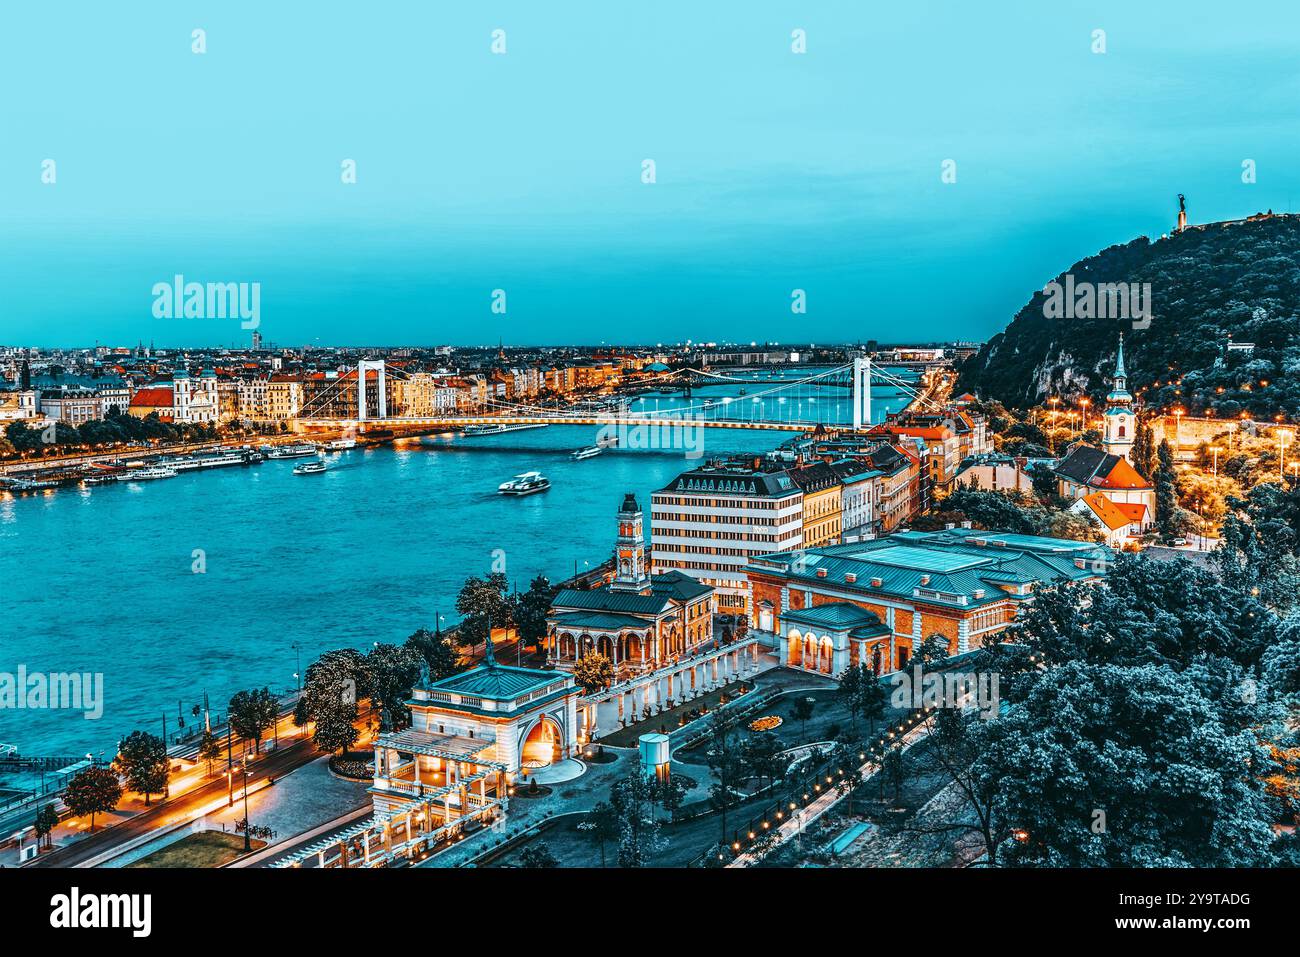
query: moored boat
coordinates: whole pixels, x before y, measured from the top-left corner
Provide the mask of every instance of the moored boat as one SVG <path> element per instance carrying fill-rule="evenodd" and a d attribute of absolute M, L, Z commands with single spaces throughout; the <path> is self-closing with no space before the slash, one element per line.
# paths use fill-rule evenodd
<path fill-rule="evenodd" d="M 267 454 L 267 459 L 284 459 L 297 458 L 317 455 L 317 447 L 312 444 L 297 444 L 287 446 L 277 447 Z"/>
<path fill-rule="evenodd" d="M 120 476 L 119 481 L 141 481 L 165 479 L 175 477 L 178 473 L 174 468 L 159 466 L 151 466 L 143 468 L 134 469 Z"/>

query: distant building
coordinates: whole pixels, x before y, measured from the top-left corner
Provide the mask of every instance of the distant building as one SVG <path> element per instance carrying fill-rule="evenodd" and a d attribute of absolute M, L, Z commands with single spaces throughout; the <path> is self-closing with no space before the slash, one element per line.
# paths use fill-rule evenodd
<path fill-rule="evenodd" d="M 1032 478 L 1012 456 L 995 453 L 968 458 L 960 464 L 954 482 L 954 488 L 968 488 L 982 490 L 1032 492 Z"/>
<path fill-rule="evenodd" d="M 990 643 L 1012 623 L 1040 585 L 1063 581 L 1083 581 L 1101 578 L 1113 553 L 1095 543 L 958 528 L 939 532 L 902 533 L 872 541 L 823 547 L 806 552 L 757 556 L 747 568 L 756 610 L 754 626 L 776 636 L 780 661 L 786 666 L 835 676 L 852 664 L 865 663 L 878 674 L 904 668 L 921 643 L 933 636 L 944 638 L 952 655 Z"/>
<path fill-rule="evenodd" d="M 802 548 L 811 548 L 840 541 L 842 529 L 842 489 L 838 473 L 826 463 L 817 462 L 789 470 L 789 478 L 803 492 L 802 525 Z"/>
<path fill-rule="evenodd" d="M 726 613 L 749 613 L 749 596 L 745 568 L 751 556 L 800 548 L 803 543 L 803 492 L 784 471 L 764 470 L 753 460 L 747 463 L 708 465 L 685 472 L 651 496 L 651 556 L 654 572 L 680 571 L 713 588 L 718 611 Z"/>
<path fill-rule="evenodd" d="M 626 495 L 617 517 L 619 532 L 615 547 L 615 572 L 612 581 L 605 587 L 590 590 L 564 589 L 557 594 L 547 617 L 547 658 L 562 668 L 571 668 L 582 656 L 597 651 L 613 663 L 617 673 L 632 674 L 654 670 L 687 655 L 713 639 L 712 616 L 713 588 L 677 570 L 651 576 L 642 524 L 644 518 L 633 494 Z"/>
<path fill-rule="evenodd" d="M 425 826 L 435 828 L 476 818 L 492 819 L 508 809 L 510 783 L 522 774 L 567 758 L 578 748 L 577 703 L 581 693 L 568 672 L 500 666 L 489 654 L 483 665 L 438 681 L 419 681 L 407 703 L 411 711 L 411 726 L 404 731 L 380 733 L 375 743 L 374 781 L 370 789 L 376 822 L 383 823 L 417 808 L 434 817 Z"/>
<path fill-rule="evenodd" d="M 1115 548 L 1121 548 L 1137 539 L 1151 522 L 1146 505 L 1113 501 L 1100 492 L 1093 492 L 1076 501 L 1069 510 L 1089 518 L 1098 524 L 1106 535 L 1107 544 Z"/>

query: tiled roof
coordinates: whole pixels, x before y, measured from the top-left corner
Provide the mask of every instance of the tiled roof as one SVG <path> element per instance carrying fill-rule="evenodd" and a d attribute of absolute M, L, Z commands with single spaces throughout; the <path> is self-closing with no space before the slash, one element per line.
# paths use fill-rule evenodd
<path fill-rule="evenodd" d="M 788 620 L 833 630 L 849 631 L 859 629 L 873 630 L 882 629 L 886 630 L 875 613 L 848 602 L 835 602 L 816 606 L 809 609 L 787 611 L 784 617 Z"/>
<path fill-rule="evenodd" d="M 651 587 L 654 594 L 666 596 L 674 600 L 684 602 L 707 595 L 713 590 L 708 586 L 703 584 L 689 575 L 677 570 L 673 570 L 651 577 Z"/>
<path fill-rule="evenodd" d="M 154 407 L 170 407 L 174 406 L 173 392 L 171 388 L 163 387 L 150 387 L 138 391 L 132 396 L 130 405 L 137 408 Z"/>
<path fill-rule="evenodd" d="M 1152 487 L 1150 483 L 1143 479 L 1127 461 L 1119 456 L 1109 472 L 1100 472 L 1093 484 L 1106 488 L 1125 489 L 1147 489 Z"/>
<path fill-rule="evenodd" d="M 605 589 L 584 590 L 564 589 L 557 594 L 552 604 L 554 609 L 574 609 L 655 616 L 669 607 L 669 599 L 665 595 L 612 592 Z"/>
<path fill-rule="evenodd" d="M 1093 577 L 1093 560 L 1111 557 L 1111 550 L 1096 543 L 963 529 L 930 533 L 910 532 L 864 542 L 828 546 L 799 553 L 776 553 L 752 558 L 750 572 L 770 575 L 815 587 L 819 581 L 838 589 L 913 598 L 916 589 L 964 597 L 966 606 L 975 606 L 1008 599 L 1006 585 Z M 1084 559 L 1085 568 L 1078 568 L 1075 559 Z M 847 580 L 849 573 L 855 576 L 854 583 Z"/>
<path fill-rule="evenodd" d="M 1101 488 L 1130 489 L 1147 489 L 1152 487 L 1149 482 L 1142 478 L 1124 458 L 1090 446 L 1078 445 L 1054 467 L 1054 474 L 1078 484 L 1086 484 Z"/>
<path fill-rule="evenodd" d="M 1084 496 L 1082 500 L 1087 506 L 1107 528 L 1114 531 L 1124 527 L 1131 523 L 1131 519 L 1126 515 L 1108 498 L 1100 492 L 1095 492 Z"/>
<path fill-rule="evenodd" d="M 497 700 L 511 700 L 534 689 L 548 685 L 564 675 L 560 672 L 498 665 L 491 667 L 481 665 L 456 675 L 431 683 L 428 689 L 470 695 Z"/>
<path fill-rule="evenodd" d="M 614 631 L 626 628 L 645 629 L 650 624 L 644 619 L 626 615 L 603 612 L 575 612 L 557 615 L 552 620 L 557 626 L 562 627 L 582 629 L 593 629 L 603 631 Z"/>

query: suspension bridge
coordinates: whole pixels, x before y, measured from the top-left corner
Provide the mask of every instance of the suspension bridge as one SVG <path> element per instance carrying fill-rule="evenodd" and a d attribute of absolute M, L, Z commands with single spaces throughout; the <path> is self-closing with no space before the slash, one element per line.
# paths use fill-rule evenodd
<path fill-rule="evenodd" d="M 354 371 L 306 400 L 293 424 L 296 431 L 333 430 L 362 433 L 384 429 L 412 431 L 461 429 L 476 426 L 586 425 L 631 428 L 642 426 L 670 429 L 699 427 L 788 431 L 809 431 L 819 426 L 861 430 L 873 425 L 872 388 L 887 389 L 920 407 L 931 403 L 923 382 L 898 375 L 859 356 L 846 364 L 796 378 L 780 375 L 761 376 L 748 369 L 736 375 L 697 369 L 676 370 L 638 381 L 635 394 L 619 393 L 590 397 L 563 408 L 491 397 L 474 408 L 427 409 L 428 397 L 417 398 L 414 390 L 396 386 L 410 382 L 406 372 L 387 368 L 383 360 L 362 360 Z"/>

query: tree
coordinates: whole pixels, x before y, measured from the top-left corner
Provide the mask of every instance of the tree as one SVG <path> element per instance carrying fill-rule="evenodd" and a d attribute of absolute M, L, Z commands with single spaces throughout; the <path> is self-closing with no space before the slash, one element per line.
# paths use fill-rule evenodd
<path fill-rule="evenodd" d="M 960 800 L 958 819 L 933 826 L 922 824 L 909 825 L 914 830 L 924 833 L 946 833 L 958 836 L 973 835 L 979 840 L 987 866 L 998 866 L 1000 849 L 1011 837 L 1015 829 L 999 799 L 1001 782 L 976 762 L 982 751 L 990 725 L 999 724 L 965 717 L 959 709 L 939 708 L 924 720 L 930 722 L 930 733 L 925 741 L 924 753 L 932 766 L 931 770 L 947 780 Z"/>
<path fill-rule="evenodd" d="M 654 788 L 653 779 L 637 767 L 623 780 L 614 784 L 611 789 L 610 805 L 618 822 L 618 858 L 620 867 L 645 867 L 651 855 L 662 848 L 664 842 L 660 834 L 660 826 L 653 812 Z"/>
<path fill-rule="evenodd" d="M 707 764 L 714 778 L 710 785 L 710 800 L 713 807 L 721 812 L 721 834 L 723 843 L 727 843 L 727 809 L 737 802 L 737 791 L 744 780 L 746 771 L 739 748 L 735 747 L 731 732 L 731 726 L 724 712 L 719 711 L 714 713 L 709 726 L 709 746 L 707 752 Z"/>
<path fill-rule="evenodd" d="M 460 670 L 459 655 L 447 636 L 421 628 L 406 639 L 405 645 L 417 651 L 423 658 L 428 668 L 430 678 L 435 681 L 454 675 Z"/>
<path fill-rule="evenodd" d="M 872 683 L 876 682 L 876 676 L 861 662 L 850 666 L 840 675 L 837 695 L 843 702 L 850 716 L 852 728 L 856 734 L 858 716 L 862 712 L 865 702 L 865 687 L 868 682 Z"/>
<path fill-rule="evenodd" d="M 609 687 L 613 681 L 614 673 L 612 663 L 602 654 L 592 652 L 585 655 L 576 662 L 573 669 L 573 674 L 575 681 L 588 695 Z"/>
<path fill-rule="evenodd" d="M 789 768 L 790 758 L 782 753 L 784 749 L 783 742 L 772 733 L 762 733 L 749 736 L 741 744 L 741 761 L 746 775 L 759 780 L 761 786 L 783 777 Z"/>
<path fill-rule="evenodd" d="M 688 789 L 686 785 L 680 776 L 670 774 L 655 782 L 655 800 L 665 811 L 670 822 L 683 803 Z"/>
<path fill-rule="evenodd" d="M 1155 478 L 1156 492 L 1156 525 L 1163 540 L 1168 541 L 1176 536 L 1178 528 L 1178 501 L 1177 482 L 1172 451 L 1167 440 L 1162 440 L 1157 451 L 1157 466 Z"/>
<path fill-rule="evenodd" d="M 317 716 L 314 739 L 319 750 L 327 752 L 345 751 L 355 743 L 360 735 L 351 718 L 344 710 L 337 709 Z"/>
<path fill-rule="evenodd" d="M 63 801 L 74 816 L 91 815 L 91 831 L 94 830 L 96 813 L 108 813 L 116 808 L 122 796 L 122 786 L 115 771 L 105 767 L 90 767 L 79 772 L 70 779 L 64 791 Z"/>
<path fill-rule="evenodd" d="M 494 572 L 482 578 L 471 577 L 466 580 L 456 600 L 456 610 L 463 618 L 455 633 L 456 641 L 462 645 L 471 645 L 487 641 L 490 636 L 490 627 L 507 627 L 513 623 L 513 604 L 507 599 L 508 579 L 504 573 Z"/>
<path fill-rule="evenodd" d="M 343 709 L 355 717 L 357 702 L 369 694 L 366 685 L 367 671 L 364 657 L 354 649 L 340 649 L 325 653 L 307 668 L 304 679 L 303 696 L 307 703 L 307 712 L 312 720 L 319 720 L 322 714 Z"/>
<path fill-rule="evenodd" d="M 862 712 L 869 724 L 869 732 L 874 735 L 877 721 L 883 720 L 889 699 L 889 691 L 879 677 L 872 674 L 870 682 L 864 685 L 862 703 Z"/>
<path fill-rule="evenodd" d="M 545 576 L 539 575 L 532 580 L 527 591 L 516 597 L 514 604 L 514 617 L 520 640 L 535 647 L 547 634 L 546 619 L 559 588 L 551 585 Z"/>
<path fill-rule="evenodd" d="M 213 762 L 219 759 L 222 751 L 220 740 L 210 729 L 205 728 L 200 738 L 197 755 L 199 759 L 206 761 L 208 777 L 213 774 Z"/>
<path fill-rule="evenodd" d="M 53 803 L 48 803 L 41 806 L 36 813 L 33 826 L 38 839 L 38 847 L 42 845 L 48 848 L 52 845 L 52 832 L 59 822 L 59 816 Z"/>
<path fill-rule="evenodd" d="M 619 819 L 613 806 L 606 802 L 598 802 L 578 825 L 577 829 L 585 834 L 599 845 L 602 869 L 606 866 L 606 844 L 617 840 L 620 833 Z"/>
<path fill-rule="evenodd" d="M 403 727 L 410 723 L 410 712 L 405 702 L 410 698 L 412 689 L 419 677 L 424 660 L 419 650 L 409 645 L 376 644 L 366 658 L 367 685 L 370 689 L 372 706 L 381 714 L 381 724 L 390 729 Z"/>
<path fill-rule="evenodd" d="M 545 841 L 540 840 L 525 848 L 520 857 L 520 866 L 526 868 L 555 868 L 559 866 L 559 862 L 552 853 Z"/>
<path fill-rule="evenodd" d="M 240 691 L 231 697 L 228 706 L 228 720 L 231 730 L 242 739 L 255 741 L 255 753 L 260 753 L 260 741 L 266 729 L 274 726 L 278 717 L 278 702 L 266 687 L 259 689 Z"/>
<path fill-rule="evenodd" d="M 169 761 L 165 744 L 161 738 L 144 731 L 135 731 L 121 741 L 114 763 L 124 779 L 128 788 L 144 794 L 146 806 L 150 806 L 151 793 L 161 793 L 166 787 L 170 771 Z"/>
<path fill-rule="evenodd" d="M 807 734 L 806 723 L 813 715 L 815 708 L 815 699 L 805 695 L 798 695 L 794 702 L 792 712 L 794 718 L 800 722 L 802 735 L 806 739 Z"/>
<path fill-rule="evenodd" d="M 1145 422 L 1139 421 L 1135 435 L 1134 443 L 1131 450 L 1131 460 L 1136 471 L 1143 477 L 1149 480 L 1153 479 L 1156 469 L 1156 451 L 1153 432 L 1149 424 Z"/>
<path fill-rule="evenodd" d="M 907 758 L 900 745 L 896 744 L 886 750 L 881 760 L 879 773 L 883 784 L 888 783 L 894 788 L 894 799 L 897 804 L 901 799 L 901 788 L 906 779 L 907 773 Z"/>
<path fill-rule="evenodd" d="M 980 722 L 979 749 L 971 762 L 970 777 L 995 784 L 997 813 L 1028 835 L 1007 850 L 1010 863 L 1057 867 L 1264 867 L 1273 863 L 1272 802 L 1261 773 L 1270 767 L 1252 729 L 1226 726 L 1224 708 L 1205 695 L 1190 673 L 1180 674 L 1163 665 L 1123 666 L 1072 662 L 1044 673 L 1021 704 L 996 721 Z"/>

